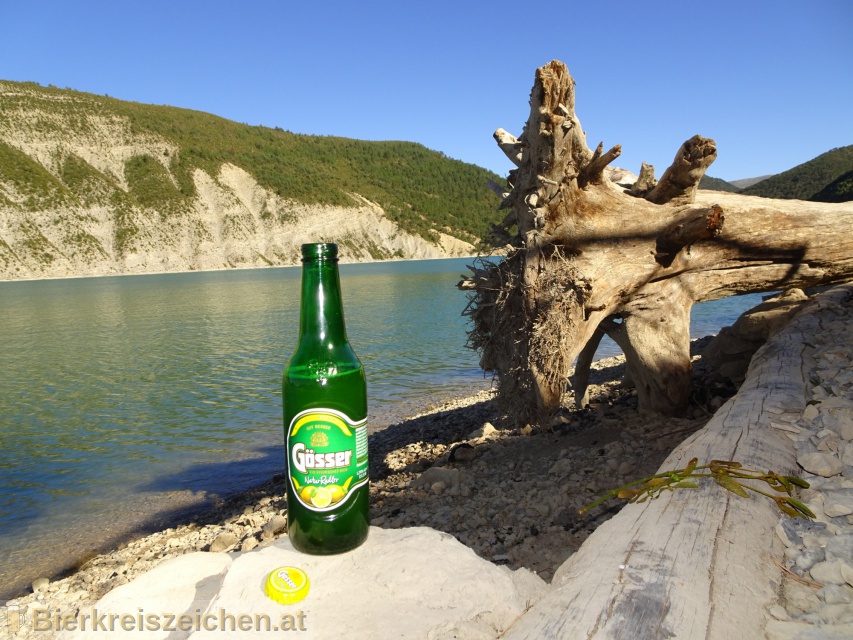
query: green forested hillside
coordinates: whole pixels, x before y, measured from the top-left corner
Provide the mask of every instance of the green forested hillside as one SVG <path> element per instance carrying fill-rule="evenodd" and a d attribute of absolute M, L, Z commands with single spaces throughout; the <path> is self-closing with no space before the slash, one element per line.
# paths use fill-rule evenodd
<path fill-rule="evenodd" d="M 74 155 L 56 159 L 61 169 L 53 172 L 9 144 L 2 144 L 2 138 L 36 132 L 40 138 L 69 139 L 83 135 L 96 136 L 90 116 L 129 123 L 133 134 L 165 141 L 162 158 L 138 156 L 127 159 L 123 173 L 135 202 L 169 212 L 194 196 L 193 172 L 199 168 L 214 176 L 223 163 L 231 163 L 251 174 L 259 184 L 276 194 L 294 201 L 350 207 L 359 203 L 348 194 L 357 194 L 381 205 L 388 216 L 406 230 L 434 240 L 434 229 L 475 242 L 499 216 L 494 195 L 486 187 L 487 180 L 502 181 L 496 174 L 409 142 L 377 142 L 296 134 L 276 128 L 246 125 L 192 110 L 127 102 L 107 97 L 27 83 L 0 81 L 0 164 L 0 183 L 17 185 L 19 194 L 26 193 L 29 206 L 40 208 L 66 199 L 96 198 L 105 179 L 88 164 Z M 0 189 L 0 202 L 10 200 Z"/>
<path fill-rule="evenodd" d="M 853 170 L 853 145 L 836 148 L 789 170 L 766 179 L 741 191 L 742 194 L 776 198 L 832 201 L 839 202 L 853 199 L 853 191 L 850 187 L 850 177 L 842 178 Z"/>
<path fill-rule="evenodd" d="M 811 200 L 823 202 L 844 202 L 853 201 L 853 169 L 843 174 L 821 190 L 811 198 Z"/>

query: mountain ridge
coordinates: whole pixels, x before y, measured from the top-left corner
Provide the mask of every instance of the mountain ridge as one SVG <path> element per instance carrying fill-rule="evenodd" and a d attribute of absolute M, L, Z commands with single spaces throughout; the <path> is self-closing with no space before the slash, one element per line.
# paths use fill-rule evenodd
<path fill-rule="evenodd" d="M 806 200 L 815 200 L 822 191 L 838 180 L 845 174 L 853 170 L 853 144 L 832 149 L 788 170 L 772 176 L 742 190 L 743 194 L 763 197 Z M 853 188 L 842 192 L 843 186 L 837 185 L 833 193 L 837 199 L 831 201 L 839 202 L 853 200 Z"/>
<path fill-rule="evenodd" d="M 740 189 L 746 188 L 773 176 L 775 174 L 768 174 L 766 175 L 729 181 L 729 183 Z"/>
<path fill-rule="evenodd" d="M 734 192 L 757 197 L 839 203 L 853 200 L 853 145 L 834 148 L 781 173 L 731 181 L 726 181 L 706 175 L 701 178 L 699 189 Z"/>

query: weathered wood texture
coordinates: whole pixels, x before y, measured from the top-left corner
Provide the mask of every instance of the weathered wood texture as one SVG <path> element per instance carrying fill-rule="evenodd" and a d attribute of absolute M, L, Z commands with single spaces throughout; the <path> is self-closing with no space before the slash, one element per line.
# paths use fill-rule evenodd
<path fill-rule="evenodd" d="M 667 638 L 717 640 L 764 638 L 769 607 L 776 603 L 782 577 L 777 561 L 782 561 L 783 549 L 774 529 L 782 516 L 771 500 L 758 496 L 743 500 L 711 482 L 691 490 L 678 490 L 643 504 L 628 505 L 602 526 L 559 568 L 553 580 L 554 590 L 517 621 L 502 638 L 517 640 L 567 639 L 654 640 Z M 850 303 L 853 285 L 843 285 L 821 295 L 756 353 L 742 388 L 703 428 L 678 447 L 663 464 L 660 471 L 682 468 L 695 456 L 701 464 L 716 459 L 739 461 L 751 468 L 798 476 L 792 442 L 770 424 L 798 420 L 806 406 L 807 339 L 819 329 L 823 307 Z"/>
<path fill-rule="evenodd" d="M 519 139 L 500 129 L 494 138 L 516 167 L 508 176 L 509 193 L 499 190 L 507 216 L 492 232 L 496 244 L 507 247 L 506 259 L 498 265 L 483 263 L 459 287 L 473 292 L 471 345 L 480 351 L 482 368 L 498 374 L 498 402 L 519 421 L 541 421 L 560 406 L 574 359 L 604 330 L 625 350 L 630 377 L 637 386 L 640 409 L 675 415 L 686 409 L 690 387 L 689 321 L 692 304 L 732 295 L 845 282 L 853 278 L 853 203 L 831 204 L 776 200 L 696 190 L 699 179 L 716 156 L 715 141 L 696 135 L 684 143 L 658 183 L 647 165 L 633 189 L 610 181 L 608 164 L 620 154 L 620 146 L 590 150 L 574 109 L 574 81 L 563 63 L 554 61 L 538 69 L 531 94 L 529 119 Z M 591 359 L 585 353 L 580 362 L 575 399 L 584 398 L 583 370 Z"/>

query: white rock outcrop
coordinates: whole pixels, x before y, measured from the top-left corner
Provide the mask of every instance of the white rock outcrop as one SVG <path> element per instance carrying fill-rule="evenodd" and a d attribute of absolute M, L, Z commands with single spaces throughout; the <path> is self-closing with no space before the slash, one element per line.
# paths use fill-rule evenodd
<path fill-rule="evenodd" d="M 58 638 L 78 640 L 89 637 L 162 639 L 224 637 L 230 632 L 253 638 L 281 638 L 285 631 L 296 631 L 296 637 L 317 640 L 346 638 L 396 639 L 455 638 L 495 638 L 512 624 L 547 588 L 543 580 L 526 569 L 511 571 L 482 559 L 450 535 L 422 527 L 393 530 L 372 528 L 366 543 L 350 553 L 328 556 L 310 556 L 296 552 L 285 537 L 264 548 L 240 554 L 197 552 L 171 559 L 126 585 L 114 589 L 90 608 L 93 616 L 101 617 L 97 631 L 92 631 L 93 619 L 88 620 L 88 630 L 79 628 L 61 633 Z M 269 572 L 282 565 L 302 568 L 310 579 L 310 590 L 303 602 L 287 605 L 275 603 L 262 590 Z M 83 605 L 77 619 L 88 611 Z M 169 619 L 173 629 L 163 629 Z"/>
<path fill-rule="evenodd" d="M 251 175 L 235 165 L 224 164 L 216 177 L 197 169 L 194 176 L 197 195 L 180 215 L 163 216 L 149 209 L 135 208 L 121 217 L 102 205 L 72 205 L 29 212 L 23 219 L 15 209 L 0 204 L 0 280 L 127 274 L 293 265 L 299 263 L 302 242 L 338 241 L 343 262 L 360 262 L 386 258 L 425 259 L 475 255 L 474 246 L 444 233 L 438 246 L 405 231 L 386 217 L 381 207 L 353 193 L 354 206 L 350 208 L 303 204 L 278 197 L 260 186 Z"/>

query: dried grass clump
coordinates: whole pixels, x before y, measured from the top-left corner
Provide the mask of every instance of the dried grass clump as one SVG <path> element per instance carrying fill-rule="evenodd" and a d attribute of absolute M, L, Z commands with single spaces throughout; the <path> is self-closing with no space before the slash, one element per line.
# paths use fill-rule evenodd
<path fill-rule="evenodd" d="M 480 367 L 496 376 L 498 391 L 496 402 L 500 411 L 521 423 L 538 423 L 544 416 L 536 401 L 530 402 L 537 394 L 534 376 L 540 375 L 554 388 L 565 389 L 572 356 L 571 352 L 572 340 L 576 329 L 570 309 L 579 305 L 586 292 L 574 280 L 570 260 L 557 248 L 553 248 L 552 260 L 542 261 L 543 268 L 534 285 L 537 291 L 535 308 L 529 309 L 527 304 L 529 286 L 522 281 L 526 254 L 525 250 L 512 250 L 501 263 L 480 259 L 471 269 L 473 273 L 461 287 L 474 292 L 464 313 L 471 318 L 472 327 L 468 334 L 468 346 L 480 352 Z"/>
<path fill-rule="evenodd" d="M 577 277 L 570 261 L 559 248 L 555 247 L 549 260 L 540 262 L 543 268 L 536 281 L 537 295 L 536 317 L 532 323 L 529 360 L 531 366 L 537 369 L 550 386 L 562 392 L 568 383 L 568 376 L 575 354 L 573 350 L 578 328 L 575 320 L 576 310 L 583 308 L 588 289 Z"/>

